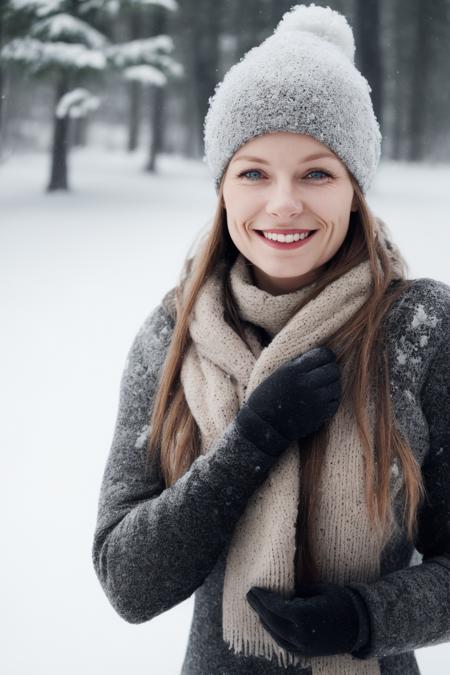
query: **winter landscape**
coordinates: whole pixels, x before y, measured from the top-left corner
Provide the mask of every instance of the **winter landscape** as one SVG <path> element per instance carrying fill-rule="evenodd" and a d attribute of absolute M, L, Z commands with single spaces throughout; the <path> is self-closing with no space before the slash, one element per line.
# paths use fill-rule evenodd
<path fill-rule="evenodd" d="M 3 533 L 0 673 L 7 675 L 122 675 L 126 673 L 179 674 L 187 646 L 194 596 L 149 622 L 135 626 L 124 621 L 110 605 L 95 575 L 91 555 L 100 485 L 115 426 L 121 377 L 129 348 L 142 322 L 176 283 L 184 259 L 212 221 L 217 197 L 202 157 L 202 125 L 210 94 L 231 64 L 268 35 L 293 2 L 286 0 L 223 1 L 195 0 L 0 0 L 0 295 L 3 323 L 0 340 L 2 476 Z M 359 65 L 372 87 L 374 106 L 383 130 L 383 160 L 367 199 L 374 212 L 382 218 L 409 265 L 409 278 L 430 277 L 450 284 L 448 212 L 450 208 L 449 78 L 450 0 L 423 2 L 369 0 L 318 1 L 344 12 L 354 27 Z M 422 675 L 448 675 L 450 642 L 415 651 Z"/>

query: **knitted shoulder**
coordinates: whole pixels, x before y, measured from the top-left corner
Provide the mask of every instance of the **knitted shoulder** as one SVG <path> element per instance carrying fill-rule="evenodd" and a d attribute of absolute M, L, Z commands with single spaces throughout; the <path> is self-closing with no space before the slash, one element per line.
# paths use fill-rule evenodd
<path fill-rule="evenodd" d="M 450 286 L 443 282 L 430 278 L 418 278 L 410 280 L 410 285 L 393 304 L 386 318 L 385 325 L 386 335 L 397 345 L 407 339 L 417 343 L 422 347 L 433 352 L 446 336 L 450 338 Z"/>
<path fill-rule="evenodd" d="M 157 363 L 161 363 L 164 359 L 169 346 L 173 331 L 174 321 L 163 302 L 161 302 L 146 316 L 137 333 L 134 342 L 134 351 L 139 354 L 139 358 L 142 364 L 148 366 Z"/>
<path fill-rule="evenodd" d="M 166 312 L 171 318 L 173 323 L 175 323 L 177 314 L 176 305 L 176 293 L 177 287 L 175 286 L 168 291 L 163 298 L 161 303 L 166 311 Z"/>

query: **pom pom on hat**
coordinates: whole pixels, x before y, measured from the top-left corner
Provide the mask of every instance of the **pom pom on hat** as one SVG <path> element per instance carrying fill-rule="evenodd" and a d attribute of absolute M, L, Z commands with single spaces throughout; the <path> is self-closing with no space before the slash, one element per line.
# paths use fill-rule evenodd
<path fill-rule="evenodd" d="M 283 16 L 275 30 L 274 34 L 284 33 L 288 31 L 300 31 L 312 33 L 328 41 L 341 49 L 353 64 L 355 51 L 355 44 L 352 30 L 344 16 L 333 10 L 329 7 L 322 7 L 312 4 L 308 6 L 304 5 L 299 5 L 292 7 L 290 11 L 286 12 Z"/>
<path fill-rule="evenodd" d="M 252 48 L 227 72 L 209 100 L 209 108 L 204 121 L 205 160 L 214 179 L 217 193 L 228 163 L 239 148 L 254 137 L 281 131 L 309 135 L 331 149 L 355 178 L 364 193 L 368 190 L 375 174 L 381 151 L 381 134 L 371 101 L 369 84 L 353 63 L 354 47 L 353 33 L 344 16 L 327 7 L 297 5 L 284 15 L 274 32 L 259 45 Z"/>

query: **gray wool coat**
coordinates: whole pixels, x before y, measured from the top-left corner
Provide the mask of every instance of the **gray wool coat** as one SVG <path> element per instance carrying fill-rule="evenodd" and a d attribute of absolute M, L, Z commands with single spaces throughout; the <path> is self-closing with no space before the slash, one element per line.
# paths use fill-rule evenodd
<path fill-rule="evenodd" d="M 180 603 L 195 592 L 194 614 L 181 675 L 311 674 L 311 668 L 279 667 L 276 661 L 234 654 L 222 639 L 222 592 L 226 557 L 233 530 L 254 490 L 265 480 L 274 461 L 241 435 L 233 420 L 208 453 L 197 458 L 186 473 L 172 486 L 166 489 L 157 466 L 148 470 L 144 464 L 149 415 L 174 324 L 164 301 L 147 316 L 130 347 L 120 386 L 120 400 L 113 440 L 102 478 L 92 550 L 94 570 L 111 605 L 125 621 L 136 624 L 146 622 Z M 412 286 L 396 301 L 385 320 L 385 335 L 391 372 L 391 390 L 397 427 L 406 438 L 421 468 L 428 497 L 421 510 L 414 545 L 408 543 L 403 527 L 384 551 L 381 562 L 381 578 L 374 583 L 348 584 L 364 598 L 370 617 L 370 639 L 354 659 L 378 658 L 382 675 L 412 675 L 420 673 L 413 649 L 450 641 L 450 286 L 424 277 L 413 281 Z M 397 494 L 403 478 L 396 463 L 391 467 L 391 487 Z M 395 511 L 401 523 L 401 503 L 395 498 Z"/>

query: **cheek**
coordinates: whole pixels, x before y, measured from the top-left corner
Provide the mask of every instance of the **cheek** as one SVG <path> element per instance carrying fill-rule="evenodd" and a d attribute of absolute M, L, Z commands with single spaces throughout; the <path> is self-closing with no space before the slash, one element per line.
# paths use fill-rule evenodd
<path fill-rule="evenodd" d="M 254 191 L 248 188 L 250 187 L 237 184 L 230 180 L 225 182 L 223 190 L 223 199 L 226 210 L 229 215 L 230 223 L 237 223 L 248 222 L 257 213 L 261 206 L 260 201 Z"/>
<path fill-rule="evenodd" d="M 351 196 L 345 191 L 336 199 L 330 205 L 329 213 L 330 217 L 330 221 L 333 225 L 334 236 L 338 238 L 345 237 L 349 224 L 352 203 Z"/>
<path fill-rule="evenodd" d="M 336 233 L 335 246 L 336 251 L 341 245 L 345 239 L 348 231 L 348 223 L 344 224 L 342 224 L 338 229 Z"/>
<path fill-rule="evenodd" d="M 252 222 L 253 211 L 240 201 L 233 203 L 239 205 L 227 209 L 227 222 L 229 230 L 236 233 L 238 235 L 247 235 L 248 224 Z"/>
<path fill-rule="evenodd" d="M 235 209 L 230 209 L 232 210 L 227 210 L 226 220 L 229 234 L 234 244 L 240 247 L 242 246 L 244 237 L 246 236 L 245 228 L 242 222 L 241 216 L 240 212 Z"/>
<path fill-rule="evenodd" d="M 348 213 L 342 211 L 339 215 L 339 218 L 335 221 L 331 238 L 331 245 L 333 254 L 339 249 L 346 237 L 349 227 L 350 211 L 349 209 Z"/>
<path fill-rule="evenodd" d="M 331 256 L 338 250 L 345 238 L 348 232 L 351 209 L 351 198 L 349 202 L 347 194 L 343 194 L 340 199 L 332 200 L 327 206 L 325 210 L 322 202 L 322 208 L 316 212 L 326 223 L 324 240 L 325 244 L 324 254 Z"/>

